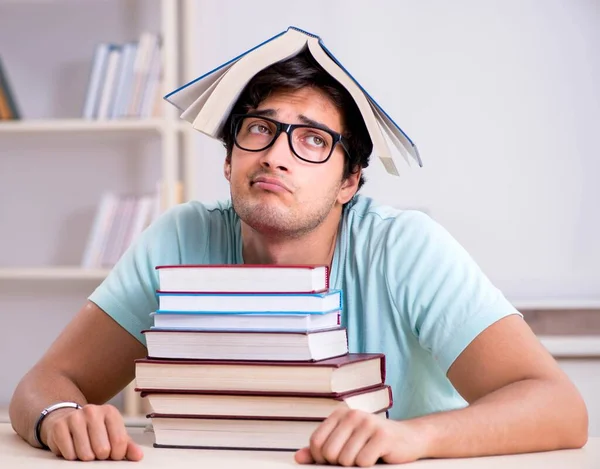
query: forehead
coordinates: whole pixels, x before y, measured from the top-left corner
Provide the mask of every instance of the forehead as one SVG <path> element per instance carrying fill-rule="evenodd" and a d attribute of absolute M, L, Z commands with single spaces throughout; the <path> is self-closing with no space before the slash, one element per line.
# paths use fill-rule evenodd
<path fill-rule="evenodd" d="M 330 97 L 323 91 L 318 88 L 310 87 L 306 87 L 298 90 L 279 90 L 273 93 L 266 98 L 257 106 L 256 110 L 273 109 L 276 113 L 275 117 L 287 123 L 299 123 L 298 116 L 303 115 L 328 127 L 338 132 L 342 131 L 343 123 L 343 117 L 341 112 Z"/>

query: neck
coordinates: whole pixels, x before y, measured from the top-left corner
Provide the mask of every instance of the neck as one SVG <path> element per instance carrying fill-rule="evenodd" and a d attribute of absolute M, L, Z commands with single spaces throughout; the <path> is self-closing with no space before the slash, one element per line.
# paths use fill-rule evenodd
<path fill-rule="evenodd" d="M 339 224 L 341 219 L 341 212 L 329 217 L 315 229 L 299 237 L 287 237 L 283 235 L 275 235 L 260 233 L 242 221 L 241 223 L 242 245 L 244 263 L 251 264 L 296 264 L 305 265 L 314 264 L 331 266 L 334 254 Z"/>

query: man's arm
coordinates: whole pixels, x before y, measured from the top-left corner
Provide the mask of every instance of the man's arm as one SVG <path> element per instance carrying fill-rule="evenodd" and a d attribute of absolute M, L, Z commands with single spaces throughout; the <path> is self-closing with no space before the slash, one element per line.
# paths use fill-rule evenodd
<path fill-rule="evenodd" d="M 380 458 L 389 463 L 402 463 L 424 458 L 472 457 L 477 456 L 529 452 L 582 447 L 588 439 L 588 419 L 586 407 L 578 391 L 539 342 L 529 327 L 521 317 L 514 315 L 501 319 L 479 334 L 455 361 L 448 371 L 448 377 L 456 388 L 470 405 L 463 409 L 437 413 L 405 421 L 391 421 L 366 413 L 344 409 L 333 412 L 314 433 L 309 446 L 296 453 L 296 460 L 301 463 L 335 463 L 345 465 L 371 466 Z"/>
<path fill-rule="evenodd" d="M 145 356 L 147 350 L 141 343 L 92 302 L 88 302 L 64 330 L 41 359 L 21 380 L 15 391 L 10 404 L 9 413 L 13 428 L 21 437 L 34 446 L 38 446 L 34 437 L 35 423 L 43 408 L 60 401 L 74 401 L 84 406 L 84 410 L 65 409 L 57 410 L 46 417 L 41 427 L 41 439 L 55 453 L 69 459 L 121 459 L 126 456 L 132 459 L 141 459 L 141 450 L 128 439 L 121 416 L 112 406 L 102 405 L 126 386 L 134 377 L 134 360 Z"/>
<path fill-rule="evenodd" d="M 586 406 L 580 394 L 552 357 L 539 342 L 524 320 L 518 316 L 510 316 L 497 322 L 484 331 L 466 348 L 449 369 L 448 377 L 470 406 L 464 409 L 420 418 L 413 421 L 416 428 L 428 437 L 428 457 L 460 457 L 551 450 L 565 448 L 581 448 L 588 440 L 588 418 Z"/>

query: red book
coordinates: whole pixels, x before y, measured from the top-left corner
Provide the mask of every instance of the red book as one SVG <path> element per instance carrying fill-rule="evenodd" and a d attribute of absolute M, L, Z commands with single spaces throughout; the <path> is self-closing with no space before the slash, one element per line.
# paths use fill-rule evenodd
<path fill-rule="evenodd" d="M 206 449 L 266 450 L 293 451 L 308 445 L 310 437 L 324 419 L 304 418 L 287 419 L 277 418 L 255 418 L 220 416 L 200 416 L 178 415 L 150 414 L 155 436 L 155 447 L 201 448 Z M 381 418 L 387 418 L 387 411 L 376 413 Z"/>
<path fill-rule="evenodd" d="M 326 291 L 329 287 L 329 270 L 327 265 L 277 265 L 267 264 L 263 265 L 247 264 L 215 265 L 183 265 L 164 265 L 155 267 L 158 273 L 160 289 L 163 292 L 192 292 L 215 293 L 314 293 Z"/>
<path fill-rule="evenodd" d="M 341 407 L 372 413 L 378 413 L 389 409 L 393 404 L 392 392 L 390 386 L 384 385 L 379 385 L 373 387 L 344 393 L 337 395 L 330 394 L 314 395 L 300 393 L 293 395 L 282 395 L 274 393 L 223 392 L 217 393 L 209 391 L 203 392 L 190 391 L 156 390 L 135 389 L 148 399 L 152 412 L 171 415 L 178 414 L 201 416 L 221 416 L 226 415 L 244 417 L 314 418 L 323 419 L 330 415 L 333 411 Z"/>
<path fill-rule="evenodd" d="M 250 361 L 200 360 L 161 360 L 145 358 L 136 360 L 136 387 L 147 390 L 158 390 L 162 389 L 223 392 L 223 391 L 268 392 L 293 395 L 299 393 L 317 394 L 328 393 L 336 395 L 385 383 L 385 354 L 362 354 L 350 353 L 343 356 L 315 362 Z"/>

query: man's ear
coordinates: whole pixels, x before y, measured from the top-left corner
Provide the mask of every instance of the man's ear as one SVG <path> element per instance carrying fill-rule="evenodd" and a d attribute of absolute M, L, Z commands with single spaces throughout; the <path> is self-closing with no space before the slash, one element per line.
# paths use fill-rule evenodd
<path fill-rule="evenodd" d="M 358 186 L 362 172 L 362 168 L 359 168 L 357 172 L 349 175 L 348 178 L 343 181 L 338 195 L 338 201 L 340 204 L 344 204 L 351 200 L 358 190 Z"/>
<path fill-rule="evenodd" d="M 230 182 L 231 172 L 231 159 L 232 158 L 228 157 L 225 159 L 224 166 L 224 175 L 228 182 Z"/>

